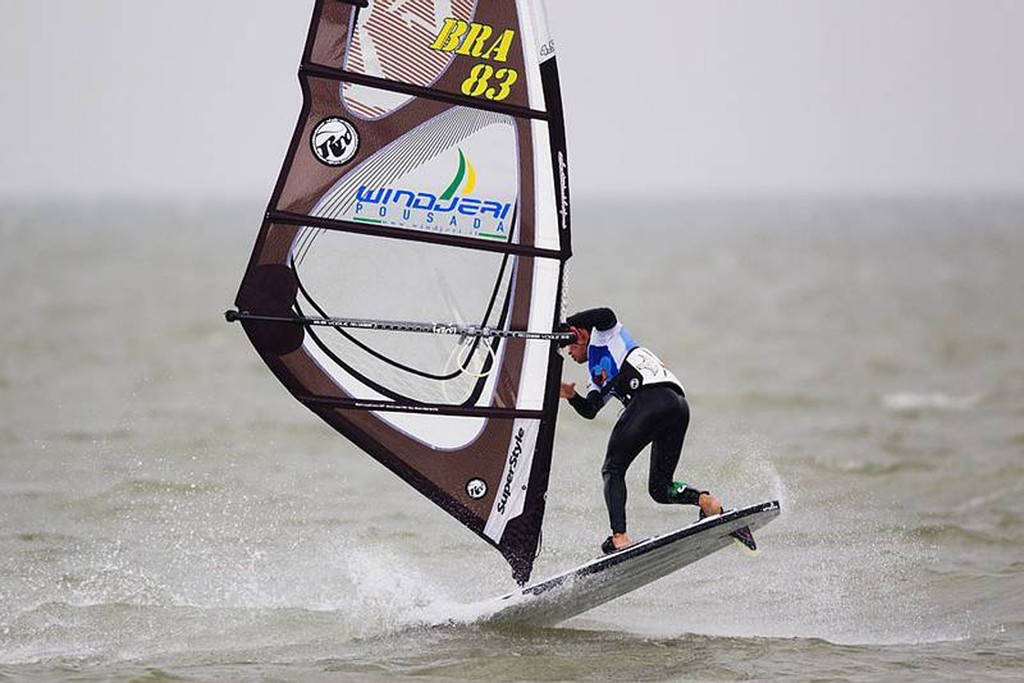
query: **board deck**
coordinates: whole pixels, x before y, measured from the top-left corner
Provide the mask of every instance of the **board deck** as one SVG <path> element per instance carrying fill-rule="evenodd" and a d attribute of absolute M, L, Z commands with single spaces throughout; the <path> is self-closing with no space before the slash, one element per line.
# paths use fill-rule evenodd
<path fill-rule="evenodd" d="M 779 515 L 780 507 L 778 501 L 769 501 L 703 519 L 675 531 L 643 540 L 615 553 L 595 558 L 577 568 L 525 587 L 486 603 L 491 609 L 485 621 L 492 623 L 543 626 L 556 624 L 648 584 L 734 543 L 731 533 L 746 526 L 755 531 Z"/>

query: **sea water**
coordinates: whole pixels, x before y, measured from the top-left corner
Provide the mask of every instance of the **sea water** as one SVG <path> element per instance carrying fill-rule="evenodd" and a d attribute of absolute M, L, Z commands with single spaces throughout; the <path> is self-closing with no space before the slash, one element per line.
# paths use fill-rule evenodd
<path fill-rule="evenodd" d="M 576 201 L 567 311 L 605 304 L 684 381 L 694 414 L 677 477 L 715 492 L 730 506 L 779 498 L 785 513 L 760 533 L 761 553 L 755 559 L 730 549 L 553 629 L 488 628 L 471 605 L 512 589 L 508 567 L 494 551 L 298 405 L 263 366 L 238 326 L 224 323 L 262 217 L 259 202 L 234 206 L 135 204 L 7 205 L 0 214 L 2 308 L 0 382 L 0 680 L 685 680 L 689 679 L 1016 680 L 1024 668 L 1024 202 L 1005 199 L 694 200 L 664 206 Z M 594 557 L 607 532 L 599 469 L 616 406 L 587 423 L 562 404 L 538 579 Z M 636 539 L 692 522 L 694 509 L 658 506 L 645 496 L 646 454 L 628 473 L 630 530 Z M 565 377 L 582 383 L 582 370 L 572 365 Z"/>

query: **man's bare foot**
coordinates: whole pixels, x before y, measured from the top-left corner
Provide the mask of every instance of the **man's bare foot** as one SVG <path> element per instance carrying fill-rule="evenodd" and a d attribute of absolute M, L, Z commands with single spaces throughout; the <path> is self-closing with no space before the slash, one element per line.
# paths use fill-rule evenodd
<path fill-rule="evenodd" d="M 702 517 L 705 517 L 720 514 L 722 511 L 722 506 L 718 499 L 710 494 L 706 493 L 701 493 L 698 500 L 698 504 L 701 510 Z"/>
<path fill-rule="evenodd" d="M 632 542 L 628 534 L 629 533 L 613 533 L 612 538 L 613 544 L 616 550 L 621 549 L 631 544 Z"/>
<path fill-rule="evenodd" d="M 632 544 L 628 534 L 624 533 L 615 533 L 611 536 L 607 537 L 601 545 L 602 552 L 606 555 L 616 552 Z"/>

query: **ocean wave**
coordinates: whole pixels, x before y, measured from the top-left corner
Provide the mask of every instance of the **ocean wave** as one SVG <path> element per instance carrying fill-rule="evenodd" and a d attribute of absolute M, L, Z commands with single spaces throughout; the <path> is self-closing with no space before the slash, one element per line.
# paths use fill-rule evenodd
<path fill-rule="evenodd" d="M 821 396 L 808 393 L 788 392 L 746 391 L 734 398 L 736 406 L 748 408 L 767 408 L 784 409 L 788 408 L 799 409 L 810 409 L 817 408 L 823 405 L 824 401 Z"/>
<path fill-rule="evenodd" d="M 1001 525 L 984 525 L 974 522 L 970 523 L 955 523 L 949 520 L 927 524 L 918 527 L 915 531 L 917 538 L 926 542 L 939 544 L 943 547 L 950 547 L 952 543 L 963 544 L 963 547 L 973 547 L 977 545 L 1003 545 L 1020 543 L 1009 533 L 1001 533 L 1001 531 L 1012 531 L 1007 529 L 1000 529 Z"/>
<path fill-rule="evenodd" d="M 953 412 L 966 411 L 975 408 L 981 401 L 984 395 L 978 394 L 956 396 L 941 392 L 920 393 L 916 392 L 899 392 L 885 395 L 882 400 L 883 406 L 888 410 L 898 413 L 913 413 L 926 411 Z"/>
<path fill-rule="evenodd" d="M 199 483 L 192 481 L 163 479 L 156 477 L 138 477 L 121 480 L 115 483 L 104 491 L 91 497 L 92 500 L 103 502 L 127 498 L 133 500 L 140 498 L 181 497 L 218 492 L 223 488 L 222 485 L 203 482 Z"/>
<path fill-rule="evenodd" d="M 807 460 L 806 464 L 821 471 L 832 473 L 868 475 L 890 475 L 905 472 L 927 471 L 934 468 L 930 463 L 906 459 L 894 459 L 882 460 L 867 458 L 861 458 L 829 459 L 825 457 L 817 456 Z"/>

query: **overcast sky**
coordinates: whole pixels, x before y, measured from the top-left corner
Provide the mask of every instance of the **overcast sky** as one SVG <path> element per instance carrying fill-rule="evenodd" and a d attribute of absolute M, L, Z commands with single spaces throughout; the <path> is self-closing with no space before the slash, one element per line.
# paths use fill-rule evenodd
<path fill-rule="evenodd" d="M 666 193 L 1024 193 L 1024 0 L 547 0 L 548 13 L 557 44 L 567 119 L 573 189 L 577 197 Z M 65 197 L 125 196 L 265 199 L 270 193 L 301 105 L 296 74 L 313 0 L 189 0 L 0 0 L 0 79 L 4 85 L 0 113 L 0 196 Z"/>

